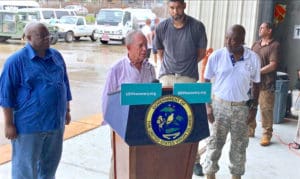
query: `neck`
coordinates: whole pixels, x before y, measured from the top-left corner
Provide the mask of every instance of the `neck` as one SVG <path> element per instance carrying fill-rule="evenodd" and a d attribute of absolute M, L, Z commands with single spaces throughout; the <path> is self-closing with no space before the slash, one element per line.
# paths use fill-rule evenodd
<path fill-rule="evenodd" d="M 185 14 L 183 17 L 177 20 L 174 20 L 173 18 L 173 24 L 175 28 L 181 28 L 185 25 L 185 21 L 186 17 Z"/>
<path fill-rule="evenodd" d="M 272 38 L 270 37 L 263 37 L 261 40 L 261 45 L 263 46 L 264 45 L 268 45 L 272 40 Z"/>
<path fill-rule="evenodd" d="M 243 47 L 238 50 L 234 52 L 233 53 L 234 59 L 237 60 L 238 60 L 243 56 L 244 48 Z"/>

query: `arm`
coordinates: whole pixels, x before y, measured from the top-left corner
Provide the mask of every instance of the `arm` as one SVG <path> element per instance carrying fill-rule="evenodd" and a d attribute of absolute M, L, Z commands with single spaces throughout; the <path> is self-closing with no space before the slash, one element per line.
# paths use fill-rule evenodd
<path fill-rule="evenodd" d="M 251 101 L 249 105 L 249 112 L 247 120 L 248 125 L 251 121 L 255 120 L 257 110 L 259 94 L 259 83 L 253 83 L 251 90 Z"/>
<path fill-rule="evenodd" d="M 277 61 L 269 61 L 271 62 L 267 65 L 261 68 L 260 72 L 262 73 L 260 74 L 266 74 L 272 72 L 276 70 L 278 65 Z"/>
<path fill-rule="evenodd" d="M 4 122 L 5 122 L 4 126 L 5 132 L 5 137 L 8 139 L 12 140 L 16 138 L 17 138 L 17 133 L 16 128 L 13 122 L 13 109 L 11 108 L 3 108 L 4 118 Z"/>
<path fill-rule="evenodd" d="M 163 60 L 164 50 L 160 49 L 156 50 L 158 51 L 158 55 L 159 59 Z"/>
<path fill-rule="evenodd" d="M 71 103 L 67 102 L 67 109 L 66 107 L 67 110 L 66 115 L 66 119 L 65 124 L 68 125 L 69 124 L 71 120 L 71 116 L 70 112 L 71 112 L 70 108 L 70 104 Z"/>
<path fill-rule="evenodd" d="M 213 109 L 211 103 L 206 103 L 207 118 L 210 123 L 213 123 L 214 121 Z M 210 82 L 210 80 L 209 79 L 205 79 L 205 82 Z"/>
<path fill-rule="evenodd" d="M 199 62 L 203 59 L 204 55 L 205 57 L 206 49 L 200 48 L 202 49 L 198 49 L 197 53 L 198 55 L 197 62 Z"/>

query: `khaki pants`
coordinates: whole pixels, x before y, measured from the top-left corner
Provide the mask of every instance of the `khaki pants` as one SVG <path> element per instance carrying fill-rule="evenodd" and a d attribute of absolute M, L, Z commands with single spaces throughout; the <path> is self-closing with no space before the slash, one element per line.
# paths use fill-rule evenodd
<path fill-rule="evenodd" d="M 215 119 L 211 129 L 211 134 L 208 140 L 206 152 L 207 153 L 203 167 L 204 174 L 212 174 L 216 173 L 219 169 L 218 162 L 221 156 L 223 147 L 226 141 L 228 133 L 230 133 L 231 141 L 229 155 L 230 162 L 229 167 L 231 174 L 236 175 L 243 175 L 245 171 L 246 153 L 246 149 L 248 145 L 249 139 L 247 133 L 247 122 L 246 124 L 248 113 L 249 113 L 248 106 L 244 105 L 230 105 L 222 103 L 216 100 L 213 100 L 213 112 Z"/>
<path fill-rule="evenodd" d="M 261 90 L 259 96 L 260 113 L 263 130 L 263 135 L 264 135 L 270 138 L 272 137 L 273 127 L 273 110 L 274 106 L 275 96 L 274 92 L 272 92 L 265 90 Z M 252 120 L 252 121 L 253 122 L 249 123 L 249 127 L 255 129 L 256 127 L 256 120 Z"/>
<path fill-rule="evenodd" d="M 190 83 L 197 82 L 197 80 L 193 78 L 187 76 L 173 75 L 165 75 L 161 77 L 160 76 L 159 80 L 163 87 L 174 87 L 172 86 L 176 83 Z"/>

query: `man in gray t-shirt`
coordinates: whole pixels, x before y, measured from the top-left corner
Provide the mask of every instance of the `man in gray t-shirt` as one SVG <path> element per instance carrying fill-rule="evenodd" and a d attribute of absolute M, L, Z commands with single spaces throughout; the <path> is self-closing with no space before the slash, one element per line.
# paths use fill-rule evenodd
<path fill-rule="evenodd" d="M 158 53 L 162 59 L 162 63 L 159 75 L 159 79 L 163 86 L 173 86 L 174 83 L 179 82 L 194 82 L 198 81 L 199 77 L 198 66 L 198 62 L 204 57 L 207 45 L 207 39 L 204 25 L 199 21 L 189 16 L 184 13 L 184 9 L 186 8 L 186 3 L 182 0 L 169 0 L 168 4 L 171 17 L 161 22 L 156 29 L 155 41 L 158 51 Z"/>

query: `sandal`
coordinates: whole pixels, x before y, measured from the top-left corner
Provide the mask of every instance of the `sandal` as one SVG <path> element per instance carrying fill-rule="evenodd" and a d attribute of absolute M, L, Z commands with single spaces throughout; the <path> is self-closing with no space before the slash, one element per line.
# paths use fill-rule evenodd
<path fill-rule="evenodd" d="M 295 142 L 291 143 L 289 143 L 289 148 L 298 149 L 300 149 L 300 144 L 299 144 Z"/>

